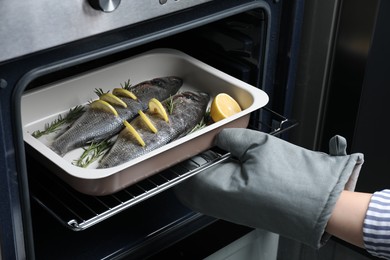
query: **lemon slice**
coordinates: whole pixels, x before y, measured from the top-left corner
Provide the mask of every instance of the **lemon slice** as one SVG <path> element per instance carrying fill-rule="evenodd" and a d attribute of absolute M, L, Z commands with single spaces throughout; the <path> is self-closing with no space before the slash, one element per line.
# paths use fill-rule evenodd
<path fill-rule="evenodd" d="M 152 98 L 149 102 L 148 106 L 150 111 L 153 113 L 157 113 L 158 114 L 167 122 L 169 122 L 169 119 L 167 113 L 165 109 L 161 103 L 161 102 L 156 99 L 157 98 Z"/>
<path fill-rule="evenodd" d="M 147 115 L 140 110 L 138 112 L 142 120 L 148 127 L 153 133 L 157 133 L 158 131 L 157 129 Z"/>
<path fill-rule="evenodd" d="M 94 109 L 98 109 L 114 114 L 116 116 L 118 116 L 118 113 L 114 107 L 109 103 L 103 100 L 99 100 L 101 99 L 97 100 L 96 100 L 91 103 L 90 102 L 90 107 Z"/>
<path fill-rule="evenodd" d="M 113 94 L 109 93 L 105 93 L 101 95 L 99 99 L 107 102 L 113 105 L 122 106 L 120 107 L 127 108 L 127 104 L 122 100 Z"/>
<path fill-rule="evenodd" d="M 124 97 L 131 98 L 135 100 L 137 99 L 137 98 L 134 93 L 126 89 L 122 88 L 114 88 L 112 92 L 113 94 L 114 95 L 120 97 Z"/>
<path fill-rule="evenodd" d="M 145 143 L 141 136 L 139 134 L 130 123 L 125 120 L 126 121 L 123 121 L 124 124 L 129 133 L 133 134 L 132 135 L 138 142 L 141 146 L 145 146 Z"/>
<path fill-rule="evenodd" d="M 219 121 L 235 114 L 241 111 L 241 108 L 237 102 L 232 97 L 225 93 L 219 93 L 214 99 L 211 105 L 210 110 L 210 115 L 214 122 L 218 122 Z"/>

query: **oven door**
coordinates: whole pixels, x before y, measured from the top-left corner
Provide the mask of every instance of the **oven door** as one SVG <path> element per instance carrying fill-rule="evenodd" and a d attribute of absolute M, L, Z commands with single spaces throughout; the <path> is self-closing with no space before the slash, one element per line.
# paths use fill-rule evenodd
<path fill-rule="evenodd" d="M 129 258 L 134 259 L 165 255 L 187 258 L 203 258 L 253 230 L 192 212 L 177 201 L 170 188 L 202 170 L 227 158 L 230 155 L 213 148 L 114 194 L 107 196 L 89 196 L 76 191 L 54 175 L 44 162 L 35 159 L 23 141 L 21 113 L 22 97 L 26 92 L 56 82 L 65 80 L 157 48 L 170 48 L 182 51 L 224 72 L 265 91 L 271 97 L 267 107 L 252 113 L 248 127 L 281 135 L 296 123 L 275 112 L 290 113 L 295 68 L 303 1 L 218 1 L 214 0 L 176 10 L 124 25 L 117 22 L 116 11 L 94 16 L 116 24 L 110 30 L 95 32 L 58 44 L 53 42 L 51 47 L 34 48 L 28 53 L 15 53 L 13 48 L 9 46 L 10 56 L 4 56 L 0 64 L 1 137 L 2 141 L 0 163 L 0 191 L 2 204 L 0 237 L 2 254 L 5 259 L 49 259 L 110 259 Z M 38 43 L 32 42 L 32 46 L 42 46 L 42 37 L 50 37 L 43 32 Z M 85 16 L 91 13 L 90 7 L 83 3 Z M 64 36 L 69 32 L 64 27 Z M 164 5 L 166 0 L 158 3 Z"/>

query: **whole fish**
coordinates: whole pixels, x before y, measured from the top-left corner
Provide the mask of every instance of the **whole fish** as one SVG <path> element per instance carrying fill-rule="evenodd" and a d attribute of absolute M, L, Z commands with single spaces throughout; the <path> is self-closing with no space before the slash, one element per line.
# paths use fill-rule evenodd
<path fill-rule="evenodd" d="M 163 104 L 167 105 L 168 102 L 173 102 L 173 109 L 168 115 L 169 121 L 167 122 L 157 115 L 148 110 L 145 113 L 156 127 L 158 133 L 153 133 L 145 124 L 141 117 L 137 117 L 130 122 L 134 129 L 139 133 L 146 146 L 141 146 L 128 131 L 126 128 L 122 130 L 114 144 L 107 154 L 103 157 L 99 164 L 98 168 L 107 168 L 122 164 L 158 148 L 189 133 L 204 117 L 210 98 L 207 93 L 199 92 L 189 92 L 189 91 L 174 95 L 169 101 L 164 101 Z"/>
<path fill-rule="evenodd" d="M 137 115 L 139 110 L 146 110 L 150 99 L 155 98 L 159 100 L 163 100 L 173 95 L 179 90 L 183 83 L 182 79 L 174 76 L 157 78 L 142 82 L 128 89 L 138 98 L 135 100 L 131 98 L 120 97 L 127 104 L 127 108 L 115 106 L 118 116 L 100 109 L 96 109 L 89 107 L 82 116 L 75 121 L 66 131 L 55 139 L 50 146 L 53 151 L 62 156 L 72 150 L 86 145 L 93 142 L 98 142 L 115 135 L 123 128 L 123 120 L 130 120 Z"/>

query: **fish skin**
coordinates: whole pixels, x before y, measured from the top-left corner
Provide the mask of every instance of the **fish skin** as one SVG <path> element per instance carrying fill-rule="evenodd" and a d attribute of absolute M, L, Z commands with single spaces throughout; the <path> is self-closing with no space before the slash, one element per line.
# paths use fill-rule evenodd
<path fill-rule="evenodd" d="M 163 100 L 175 94 L 179 90 L 183 83 L 181 78 L 173 76 L 163 77 L 144 81 L 128 89 L 136 95 L 137 101 L 130 98 L 120 98 L 127 104 L 127 108 L 114 106 L 118 113 L 118 117 L 112 114 L 101 110 L 88 108 L 81 117 L 76 120 L 68 129 L 54 140 L 50 146 L 53 151 L 62 156 L 74 149 L 82 147 L 92 142 L 98 142 L 111 137 L 118 133 L 123 127 L 123 120 L 130 120 L 138 115 L 138 110 L 146 110 L 150 99 L 155 98 L 159 100 Z"/>
<path fill-rule="evenodd" d="M 145 112 L 156 127 L 158 132 L 153 134 L 139 117 L 134 118 L 130 123 L 138 132 L 145 142 L 145 147 L 140 146 L 136 140 L 124 128 L 120 133 L 112 148 L 109 151 L 100 161 L 98 168 L 108 168 L 122 164 L 158 148 L 189 133 L 202 119 L 205 115 L 210 97 L 207 93 L 201 92 L 191 92 L 187 91 L 173 96 L 175 104 L 172 114 L 168 115 L 169 119 L 169 123 L 166 122 L 157 115 L 153 114 L 148 111 Z"/>

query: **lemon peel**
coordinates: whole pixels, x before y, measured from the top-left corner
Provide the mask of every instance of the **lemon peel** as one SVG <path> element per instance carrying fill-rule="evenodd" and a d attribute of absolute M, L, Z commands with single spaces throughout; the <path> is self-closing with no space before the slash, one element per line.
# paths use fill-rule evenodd
<path fill-rule="evenodd" d="M 136 100 L 137 100 L 137 99 L 136 95 L 132 92 L 126 89 L 122 88 L 114 88 L 112 92 L 113 95 L 120 97 L 125 97 L 130 98 Z"/>
<path fill-rule="evenodd" d="M 124 126 L 125 124 L 126 129 L 137 141 L 141 146 L 145 146 L 145 142 L 144 141 L 137 131 L 136 130 L 130 123 L 125 120 L 124 122 L 123 120 Z"/>
<path fill-rule="evenodd" d="M 157 98 L 153 98 L 149 101 L 148 106 L 150 112 L 158 114 L 159 116 L 167 122 L 169 122 L 168 114 L 167 113 L 164 107 L 161 103 L 161 102 L 156 99 Z"/>
<path fill-rule="evenodd" d="M 103 100 L 99 99 L 90 103 L 90 107 L 94 109 L 99 109 L 105 111 L 109 113 L 111 113 L 116 116 L 118 116 L 118 113 L 114 107 L 109 103 Z"/>
<path fill-rule="evenodd" d="M 142 112 L 144 111 L 139 110 L 138 112 L 142 121 L 144 122 L 153 133 L 157 133 L 158 131 L 157 129 L 149 118 L 145 113 Z"/>
<path fill-rule="evenodd" d="M 107 102 L 113 105 L 116 105 L 125 108 L 127 108 L 127 104 L 122 100 L 118 97 L 113 94 L 109 93 L 103 93 L 99 98 L 99 99 Z"/>

